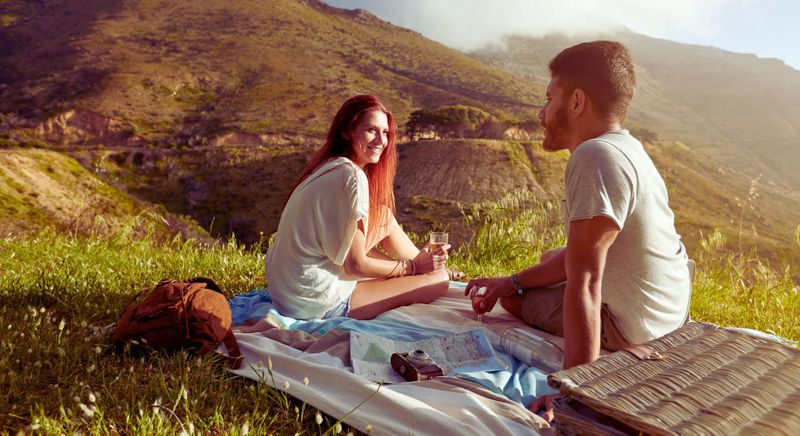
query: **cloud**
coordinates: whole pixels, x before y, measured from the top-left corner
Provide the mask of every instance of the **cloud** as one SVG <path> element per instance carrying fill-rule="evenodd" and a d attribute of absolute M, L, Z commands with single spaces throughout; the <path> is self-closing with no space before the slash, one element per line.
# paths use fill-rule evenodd
<path fill-rule="evenodd" d="M 371 0 L 327 0 L 331 4 L 338 7 L 367 9 L 381 18 L 403 27 L 414 29 L 429 38 L 460 50 L 470 50 L 499 41 L 504 34 L 521 34 L 531 36 L 541 36 L 551 33 L 564 33 L 571 36 L 595 33 L 612 29 L 621 25 L 638 32 L 657 37 L 667 37 L 677 34 L 685 35 L 685 39 L 709 39 L 721 27 L 716 18 L 720 9 L 733 2 L 745 2 L 749 0 L 672 0 L 668 2 L 653 0 L 574 0 L 567 2 L 556 0 Z"/>

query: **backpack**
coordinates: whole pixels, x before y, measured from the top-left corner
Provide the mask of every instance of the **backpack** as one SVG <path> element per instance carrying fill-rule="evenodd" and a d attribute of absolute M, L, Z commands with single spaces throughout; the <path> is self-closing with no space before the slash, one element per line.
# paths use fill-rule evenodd
<path fill-rule="evenodd" d="M 231 329 L 232 315 L 226 298 L 215 282 L 209 278 L 197 277 L 183 281 L 163 280 L 154 287 L 140 291 L 131 301 L 123 312 L 113 335 L 113 342 L 119 348 L 129 343 L 133 352 L 151 349 L 171 351 L 179 349 L 192 349 L 202 356 L 217 349 L 219 343 L 224 342 L 231 357 L 225 357 L 229 366 L 234 369 L 238 368 L 243 358 Z M 140 303 L 135 301 L 146 292 L 146 296 Z"/>

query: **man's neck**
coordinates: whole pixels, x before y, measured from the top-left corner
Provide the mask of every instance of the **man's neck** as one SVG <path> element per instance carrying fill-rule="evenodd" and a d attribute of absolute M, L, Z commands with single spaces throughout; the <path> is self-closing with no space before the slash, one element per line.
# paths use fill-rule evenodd
<path fill-rule="evenodd" d="M 582 128 L 576 130 L 574 138 L 569 148 L 570 153 L 574 152 L 579 145 L 586 141 L 600 136 L 603 134 L 613 130 L 617 130 L 621 128 L 621 124 L 617 121 L 594 120 L 594 122 L 584 123 Z"/>

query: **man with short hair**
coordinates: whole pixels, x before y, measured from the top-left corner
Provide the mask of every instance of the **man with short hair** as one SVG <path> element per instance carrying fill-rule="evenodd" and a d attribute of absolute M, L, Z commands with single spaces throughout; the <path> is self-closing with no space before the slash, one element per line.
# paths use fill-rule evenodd
<path fill-rule="evenodd" d="M 550 61 L 551 81 L 547 89 L 546 103 L 538 115 L 545 132 L 543 147 L 551 151 L 567 149 L 571 154 L 565 173 L 566 195 L 564 206 L 567 246 L 544 254 L 540 263 L 508 277 L 475 279 L 468 284 L 467 291 L 484 286 L 488 289 L 484 297 L 473 297 L 473 306 L 478 313 L 489 311 L 499 299 L 503 308 L 534 326 L 565 338 L 564 369 L 598 359 L 601 346 L 613 350 L 655 339 L 681 326 L 687 319 L 691 285 L 685 249 L 675 228 L 664 182 L 641 143 L 621 127 L 635 87 L 634 68 L 627 49 L 620 42 L 594 41 L 567 48 Z"/>

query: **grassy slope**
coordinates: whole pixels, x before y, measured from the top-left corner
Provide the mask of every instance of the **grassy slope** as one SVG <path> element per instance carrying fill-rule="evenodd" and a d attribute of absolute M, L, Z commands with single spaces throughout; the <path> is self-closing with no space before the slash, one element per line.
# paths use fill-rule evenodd
<path fill-rule="evenodd" d="M 775 263 L 780 260 L 790 261 L 795 254 L 793 236 L 800 226 L 800 201 L 794 196 L 787 196 L 784 191 L 763 184 L 761 180 L 752 178 L 712 160 L 680 143 L 672 142 L 660 142 L 647 145 L 648 152 L 660 170 L 668 186 L 671 205 L 676 214 L 677 225 L 691 247 L 696 248 L 698 241 L 710 235 L 715 229 L 719 229 L 739 251 L 755 248 L 760 256 Z"/>
<path fill-rule="evenodd" d="M 558 36 L 540 38 L 510 37 L 503 49 L 492 48 L 472 53 L 475 57 L 512 73 L 544 83 L 550 78 L 546 63 L 561 50 L 580 41 L 597 38 L 618 39 L 629 47 L 638 69 L 638 89 L 629 116 L 630 121 L 657 132 L 663 137 L 704 146 L 704 150 L 720 161 L 753 177 L 764 172 L 766 181 L 790 187 L 800 192 L 800 176 L 795 170 L 800 161 L 800 72 L 774 59 L 760 59 L 753 55 L 737 54 L 710 47 L 693 46 L 652 38 L 626 31 L 615 34 L 575 39 Z"/>
<path fill-rule="evenodd" d="M 268 235 L 276 230 L 284 202 L 290 186 L 303 167 L 314 146 L 293 146 L 289 147 L 212 147 L 188 151 L 155 149 L 145 149 L 133 151 L 87 150 L 70 152 L 88 167 L 95 168 L 109 182 L 150 202 L 164 205 L 173 213 L 190 215 L 202 226 L 215 235 L 235 234 L 240 242 L 251 243 L 259 241 L 261 233 Z M 548 180 L 541 179 L 553 165 L 551 157 L 557 165 L 563 165 L 563 157 L 540 156 L 535 165 L 531 163 L 525 150 L 533 146 L 514 142 L 479 140 L 459 140 L 455 141 L 424 141 L 400 145 L 400 165 L 396 181 L 396 194 L 400 221 L 414 232 L 427 232 L 433 225 L 446 227 L 457 233 L 454 240 L 458 243 L 468 240 L 473 229 L 465 227 L 460 209 L 485 201 L 496 201 L 508 192 L 525 189 L 541 199 L 550 196 L 542 184 L 560 184 L 560 179 Z"/>
<path fill-rule="evenodd" d="M 178 233 L 188 236 L 207 237 L 206 233 L 190 220 L 167 213 L 163 208 L 145 205 L 121 191 L 110 186 L 84 168 L 75 160 L 63 154 L 45 150 L 0 150 L 0 233 L 31 233 L 48 226 L 55 226 L 63 230 L 81 233 L 97 232 L 103 234 L 117 232 L 135 222 L 132 230 L 141 230 L 150 226 L 157 234 L 166 238 Z"/>
<path fill-rule="evenodd" d="M 545 201 L 553 198 L 553 184 L 560 185 L 561 175 L 552 179 L 547 177 L 549 170 L 556 174 L 563 165 L 565 156 L 545 155 L 534 152 L 527 154 L 535 146 L 531 143 L 520 143 L 513 141 L 481 140 L 427 140 L 400 145 L 400 164 L 395 185 L 399 220 L 407 230 L 423 234 L 434 228 L 445 228 L 451 233 L 451 242 L 458 246 L 471 238 L 477 223 L 464 221 L 464 214 L 486 202 L 495 202 L 512 192 L 524 191 L 533 199 Z M 530 156 L 542 157 L 532 163 Z"/>
<path fill-rule="evenodd" d="M 462 213 L 480 209 L 482 201 L 496 202 L 511 192 L 524 191 L 535 200 L 558 203 L 563 196 L 563 174 L 568 156 L 566 152 L 550 153 L 543 150 L 539 142 L 516 143 L 512 141 L 462 140 L 458 141 L 422 141 L 401 147 L 401 160 L 396 187 L 400 220 L 412 231 L 424 233 L 434 226 L 449 227 L 455 231 L 457 243 L 466 242 L 476 228 L 475 224 L 464 223 Z M 691 253 L 697 249 L 699 241 L 718 229 L 741 251 L 757 247 L 759 256 L 774 263 L 788 259 L 794 252 L 793 236 L 800 223 L 800 201 L 708 158 L 680 143 L 660 141 L 654 143 L 646 142 L 646 148 L 667 183 L 671 205 L 676 214 L 676 225 Z"/>
<path fill-rule="evenodd" d="M 275 231 L 291 184 L 302 169 L 312 148 L 300 147 L 210 148 L 189 151 L 156 149 L 131 151 L 86 150 L 72 153 L 87 166 L 98 168 L 110 183 L 154 204 L 162 204 L 173 213 L 190 216 L 214 236 L 236 235 L 238 240 L 249 244 L 258 242 L 262 233 L 268 235 Z"/>
<path fill-rule="evenodd" d="M 88 107 L 107 115 L 129 121 L 137 134 L 150 140 L 181 141 L 193 135 L 208 136 L 231 128 L 258 132 L 287 131 L 315 134 L 324 133 L 331 115 L 346 97 L 364 92 L 379 94 L 402 120 L 415 108 L 459 103 L 479 106 L 504 118 L 533 117 L 542 87 L 487 66 L 467 56 L 429 40 L 416 33 L 387 24 L 366 13 L 340 10 L 311 1 L 281 0 L 262 1 L 242 0 L 237 2 L 140 0 L 135 2 L 53 1 L 44 6 L 8 0 L 0 8 L 24 17 L 4 29 L 1 81 L 10 87 L 0 106 L 0 111 L 17 111 L 36 119 L 74 107 Z"/>

